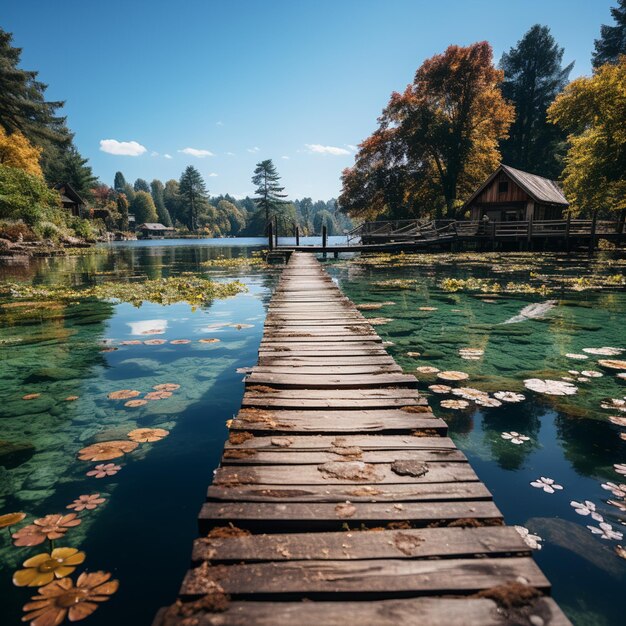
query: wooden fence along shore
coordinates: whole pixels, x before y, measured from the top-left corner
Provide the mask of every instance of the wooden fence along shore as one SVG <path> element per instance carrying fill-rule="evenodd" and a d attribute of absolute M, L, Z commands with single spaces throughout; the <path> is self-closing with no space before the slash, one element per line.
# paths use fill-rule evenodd
<path fill-rule="evenodd" d="M 500 511 L 466 459 L 446 435 L 446 423 L 436 417 L 415 388 L 416 378 L 405 373 L 386 352 L 380 338 L 352 303 L 346 298 L 312 255 L 294 253 L 283 272 L 269 308 L 257 365 L 248 376 L 241 409 L 230 425 L 230 437 L 199 517 L 200 538 L 194 542 L 190 568 L 184 578 L 177 603 L 157 613 L 155 626 L 175 624 L 279 626 L 289 624 L 390 626 L 418 623 L 423 626 L 566 625 L 570 623 L 549 595 L 550 584 L 533 560 L 528 547 L 514 527 L 504 525 Z"/>

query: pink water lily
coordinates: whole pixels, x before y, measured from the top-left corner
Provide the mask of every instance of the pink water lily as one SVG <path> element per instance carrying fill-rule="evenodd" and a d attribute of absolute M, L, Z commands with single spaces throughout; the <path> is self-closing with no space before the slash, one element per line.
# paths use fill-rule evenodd
<path fill-rule="evenodd" d="M 96 478 L 103 478 L 109 476 L 115 475 L 120 469 L 121 471 L 121 466 L 113 463 L 108 463 L 104 464 L 100 464 L 95 466 L 93 470 L 88 471 L 86 474 L 88 476 L 92 476 Z"/>
<path fill-rule="evenodd" d="M 532 549 L 541 550 L 542 546 L 541 543 L 542 539 L 540 536 L 530 533 L 529 529 L 515 524 L 514 528 L 520 535 L 526 544 L 528 546 Z"/>
<path fill-rule="evenodd" d="M 72 504 L 69 505 L 65 508 L 76 510 L 74 511 L 91 510 L 96 509 L 99 505 L 105 502 L 105 499 L 100 497 L 99 492 L 94 494 L 86 495 L 82 495 L 75 499 Z"/>
<path fill-rule="evenodd" d="M 592 519 L 599 522 L 603 522 L 604 518 L 598 513 L 597 513 L 595 504 L 590 501 L 586 500 L 583 502 L 571 501 L 570 504 L 574 509 L 577 514 L 584 516 L 590 515 Z"/>
<path fill-rule="evenodd" d="M 501 434 L 501 438 L 508 440 L 512 443 L 518 445 L 520 445 L 531 439 L 527 436 L 523 435 L 514 431 L 510 432 L 504 432 Z"/>
<path fill-rule="evenodd" d="M 594 534 L 599 535 L 601 539 L 612 540 L 620 540 L 623 538 L 623 534 L 621 532 L 613 530 L 612 526 L 606 522 L 602 522 L 596 527 L 587 524 L 587 528 Z"/>
<path fill-rule="evenodd" d="M 602 488 L 609 491 L 614 495 L 618 497 L 626 498 L 626 484 L 616 484 L 611 482 L 606 483 L 600 484 Z"/>
<path fill-rule="evenodd" d="M 530 483 L 530 485 L 536 488 L 541 488 L 544 492 L 552 494 L 557 490 L 562 490 L 563 486 L 555 483 L 554 479 L 549 478 L 545 477 L 540 477 L 539 479 Z"/>
<path fill-rule="evenodd" d="M 626 475 L 626 464 L 614 464 L 614 468 L 615 472 L 621 475 Z"/>

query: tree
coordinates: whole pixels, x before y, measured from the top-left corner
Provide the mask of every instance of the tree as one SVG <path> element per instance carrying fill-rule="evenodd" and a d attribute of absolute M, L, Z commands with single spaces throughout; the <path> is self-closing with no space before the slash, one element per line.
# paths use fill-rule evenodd
<path fill-rule="evenodd" d="M 170 215 L 172 222 L 180 221 L 179 210 L 180 212 L 179 182 L 171 178 L 165 184 L 163 195 L 164 204 Z"/>
<path fill-rule="evenodd" d="M 288 195 L 283 193 L 284 188 L 279 185 L 280 177 L 271 159 L 268 159 L 261 162 L 257 163 L 252 179 L 252 183 L 257 187 L 255 191 L 256 196 L 254 199 L 258 208 L 265 216 L 266 225 L 272 216 L 280 212 L 281 207 L 287 203 L 283 200 Z"/>
<path fill-rule="evenodd" d="M 113 189 L 118 193 L 124 193 L 127 182 L 122 172 L 117 170 L 114 177 L 114 182 Z"/>
<path fill-rule="evenodd" d="M 159 222 L 166 226 L 171 227 L 172 223 L 171 217 L 164 203 L 164 184 L 159 180 L 155 179 L 150 183 L 151 193 L 157 212 Z"/>
<path fill-rule="evenodd" d="M 328 235 L 335 235 L 340 233 L 340 230 L 333 215 L 326 209 L 316 212 L 314 219 L 314 229 L 316 233 L 322 233 L 322 226 L 326 226 Z"/>
<path fill-rule="evenodd" d="M 179 196 L 181 204 L 181 209 L 178 218 L 181 219 L 181 213 L 187 216 L 187 224 L 190 231 L 195 231 L 198 226 L 198 214 L 200 210 L 208 204 L 208 199 L 206 186 L 198 170 L 191 165 L 186 168 L 181 176 L 179 183 Z"/>
<path fill-rule="evenodd" d="M 379 121 L 379 129 L 361 144 L 354 167 L 343 172 L 343 190 L 339 201 L 343 209 L 352 214 L 388 213 L 397 217 L 444 205 L 448 217 L 453 217 L 461 202 L 500 162 L 498 140 L 505 138 L 514 116 L 514 109 L 502 96 L 499 86 L 504 74 L 493 66 L 491 46 L 486 42 L 480 42 L 467 47 L 451 46 L 443 53 L 425 61 L 417 71 L 414 80 L 403 93 L 393 93 Z"/>
<path fill-rule="evenodd" d="M 33 143 L 39 145 L 44 140 L 61 144 L 67 141 L 67 136 L 64 118 L 57 115 L 57 110 L 63 106 L 63 101 L 45 101 L 46 85 L 37 80 L 38 72 L 20 69 L 19 66 L 22 50 L 12 46 L 12 35 L 0 28 L 0 125 L 9 133 L 19 131 Z"/>
<path fill-rule="evenodd" d="M 59 194 L 48 187 L 43 178 L 30 174 L 22 169 L 0 165 L 0 219 L 22 220 L 30 226 L 34 226 L 43 221 L 61 224 L 64 218 L 63 211 L 61 207 Z"/>
<path fill-rule="evenodd" d="M 610 9 L 612 16 L 616 23 L 614 26 L 602 25 L 601 30 L 600 38 L 594 41 L 595 50 L 592 55 L 592 63 L 595 69 L 606 63 L 617 63 L 620 55 L 626 54 L 626 0 L 618 0 L 618 6 Z"/>
<path fill-rule="evenodd" d="M 547 26 L 534 25 L 525 34 L 516 46 L 503 54 L 499 65 L 505 76 L 501 92 L 515 107 L 516 117 L 509 131 L 509 137 L 501 143 L 502 159 L 507 164 L 524 170 L 537 172 L 552 178 L 558 178 L 562 168 L 562 160 L 565 150 L 565 135 L 560 129 L 546 120 L 546 109 L 567 84 L 573 63 L 562 68 L 563 48 L 559 47 Z"/>
<path fill-rule="evenodd" d="M 150 187 L 145 179 L 137 178 L 134 183 L 133 188 L 135 192 L 142 191 L 147 192 L 145 193 L 150 193 Z"/>
<path fill-rule="evenodd" d="M 94 175 L 91 167 L 87 165 L 88 159 L 82 157 L 75 147 L 72 144 L 64 154 L 60 163 L 60 168 L 58 174 L 59 177 L 56 182 L 64 182 L 68 183 L 80 194 L 86 197 L 90 197 L 92 187 L 99 181 Z"/>
<path fill-rule="evenodd" d="M 592 77 L 582 77 L 569 84 L 548 109 L 548 120 L 558 125 L 568 133 L 569 149 L 566 158 L 563 183 L 565 193 L 573 210 L 626 210 L 626 55 L 622 55 L 616 64 L 600 65 Z"/>
<path fill-rule="evenodd" d="M 312 214 L 313 202 L 310 197 L 305 197 L 299 202 L 299 206 L 300 212 L 302 216 L 302 224 L 305 235 L 310 233 L 313 229 L 312 222 Z"/>
<path fill-rule="evenodd" d="M 129 230 L 129 223 L 128 219 L 129 209 L 129 203 L 127 198 L 124 193 L 118 193 L 116 201 L 117 206 L 117 210 L 119 214 L 119 221 L 118 223 L 119 229 L 125 232 Z"/>
<path fill-rule="evenodd" d="M 40 161 L 41 149 L 32 145 L 19 130 L 9 134 L 0 126 L 0 164 L 7 166 L 21 169 L 32 175 L 42 177 L 43 175 L 40 165 Z"/>
<path fill-rule="evenodd" d="M 228 229 L 221 234 L 228 234 L 235 235 L 241 232 L 246 227 L 246 220 L 244 215 L 235 204 L 227 200 L 220 200 L 217 204 L 217 209 L 221 216 L 225 217 L 228 223 Z"/>
<path fill-rule="evenodd" d="M 144 223 L 156 223 L 158 219 L 155 205 L 150 194 L 144 191 L 137 191 L 132 201 L 130 207 L 130 211 L 134 214 L 137 225 Z"/>

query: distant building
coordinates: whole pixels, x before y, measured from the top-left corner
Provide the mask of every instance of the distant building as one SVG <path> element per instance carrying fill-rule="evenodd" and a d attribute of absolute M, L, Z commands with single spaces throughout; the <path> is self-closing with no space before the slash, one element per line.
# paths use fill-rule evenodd
<path fill-rule="evenodd" d="M 174 233 L 174 229 L 170 227 L 167 227 L 159 223 L 144 223 L 137 226 L 136 230 L 139 234 L 140 238 L 145 239 L 155 239 L 164 238 L 170 236 Z"/>
<path fill-rule="evenodd" d="M 82 198 L 72 187 L 69 183 L 58 183 L 54 188 L 60 193 L 63 208 L 67 209 L 74 216 L 82 217 L 86 206 L 85 202 Z"/>
<path fill-rule="evenodd" d="M 529 173 L 501 164 L 495 171 L 473 194 L 464 204 L 463 210 L 470 210 L 470 220 L 477 221 L 483 219 L 485 215 L 492 221 L 558 220 L 563 218 L 563 212 L 568 208 L 569 204 L 557 182 L 537 175 Z"/>

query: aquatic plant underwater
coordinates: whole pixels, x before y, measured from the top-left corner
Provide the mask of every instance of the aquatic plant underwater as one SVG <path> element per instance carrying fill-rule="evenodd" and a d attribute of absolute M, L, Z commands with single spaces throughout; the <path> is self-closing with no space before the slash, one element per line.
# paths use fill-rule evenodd
<path fill-rule="evenodd" d="M 0 412 L 0 604 L 9 621 L 87 619 L 93 624 L 107 624 L 119 618 L 147 624 L 158 607 L 174 598 L 196 533 L 196 515 L 227 436 L 226 422 L 240 408 L 243 372 L 255 363 L 266 307 L 277 273 L 248 248 L 231 246 L 122 245 L 74 257 L 39 260 L 29 266 L 0 266 L 0 349 L 3 401 Z M 462 254 L 376 255 L 328 261 L 327 268 L 375 327 L 399 365 L 416 376 L 435 413 L 448 421 L 451 436 L 493 494 L 508 523 L 515 524 L 553 584 L 553 594 L 575 624 L 613 624 L 622 618 L 617 596 L 626 579 L 624 524 L 626 517 L 626 354 L 622 324 L 626 314 L 625 259 L 608 253 L 591 260 L 545 254 Z M 64 608 L 69 598 L 81 597 L 72 611 Z M 209 279 L 212 285 L 209 298 L 203 288 Z"/>

